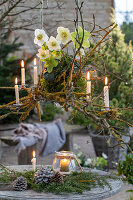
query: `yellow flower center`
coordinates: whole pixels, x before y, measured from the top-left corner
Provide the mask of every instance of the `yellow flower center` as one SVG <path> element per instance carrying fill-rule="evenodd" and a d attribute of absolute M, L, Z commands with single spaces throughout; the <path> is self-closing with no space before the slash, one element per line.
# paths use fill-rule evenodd
<path fill-rule="evenodd" d="M 42 36 L 44 35 L 40 34 L 38 36 L 37 34 L 37 39 L 40 40 L 44 37 Z"/>
<path fill-rule="evenodd" d="M 66 37 L 67 39 L 68 34 L 66 32 L 62 32 L 61 35 L 61 37 L 65 39 Z"/>
<path fill-rule="evenodd" d="M 46 53 L 44 52 L 43 52 L 40 54 L 42 55 L 40 56 L 45 58 L 46 57 Z"/>
<path fill-rule="evenodd" d="M 54 47 L 57 45 L 56 41 L 54 41 L 50 44 Z"/>

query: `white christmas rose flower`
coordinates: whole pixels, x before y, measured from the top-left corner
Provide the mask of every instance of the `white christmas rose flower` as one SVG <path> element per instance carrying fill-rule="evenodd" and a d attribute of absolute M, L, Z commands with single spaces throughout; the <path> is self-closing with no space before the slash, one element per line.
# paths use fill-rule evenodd
<path fill-rule="evenodd" d="M 59 41 L 57 41 L 57 39 L 52 36 L 51 36 L 49 40 L 49 41 L 46 42 L 47 47 L 48 45 L 49 50 L 54 51 L 52 50 L 59 51 L 61 49 Z"/>
<path fill-rule="evenodd" d="M 38 45 L 38 46 L 42 46 L 45 42 L 47 42 L 49 38 L 47 34 L 46 34 L 44 30 L 40 29 L 36 29 L 35 32 L 35 36 L 34 43 Z"/>
<path fill-rule="evenodd" d="M 50 54 L 49 55 L 49 50 L 44 50 L 40 48 L 38 51 L 38 52 L 37 56 L 42 60 L 47 59 L 45 58 L 49 58 Z"/>
<path fill-rule="evenodd" d="M 85 166 L 87 166 L 91 164 L 92 162 L 92 161 L 89 157 L 85 162 Z"/>
<path fill-rule="evenodd" d="M 56 39 L 62 43 L 63 44 L 65 44 L 69 42 L 72 38 L 70 32 L 68 28 L 60 27 L 58 27 L 57 30 L 58 35 L 57 35 Z"/>
<path fill-rule="evenodd" d="M 106 154 L 103 152 L 102 155 L 103 158 L 106 159 L 108 158 Z"/>
<path fill-rule="evenodd" d="M 85 56 L 85 53 L 83 48 L 80 48 L 80 49 L 76 57 L 76 59 L 80 59 L 80 57 Z"/>

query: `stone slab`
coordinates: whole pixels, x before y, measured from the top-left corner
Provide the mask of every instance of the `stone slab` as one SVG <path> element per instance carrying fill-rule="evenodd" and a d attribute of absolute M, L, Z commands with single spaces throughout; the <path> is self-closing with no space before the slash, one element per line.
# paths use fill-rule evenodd
<path fill-rule="evenodd" d="M 54 200 L 52 199 L 57 200 L 63 199 L 68 200 L 101 200 L 111 196 L 115 194 L 120 191 L 123 185 L 122 181 L 120 180 L 108 179 L 108 181 L 110 184 L 112 188 L 112 190 L 111 190 L 106 186 L 105 185 L 104 189 L 97 187 L 94 188 L 90 191 L 86 191 L 82 194 L 81 195 L 77 194 L 65 194 L 57 195 L 50 193 L 38 193 L 31 190 L 23 191 L 25 192 L 13 191 L 0 191 L 0 200 Z M 24 166 L 20 165 L 22 166 L 10 166 L 11 169 L 15 169 L 19 171 L 28 170 L 32 169 L 31 168 L 31 166 Z M 97 173 L 104 176 L 108 174 L 109 173 L 98 170 L 84 168 L 85 171 L 89 171 L 89 170 L 95 173 Z M 37 167 L 40 168 L 40 166 Z"/>

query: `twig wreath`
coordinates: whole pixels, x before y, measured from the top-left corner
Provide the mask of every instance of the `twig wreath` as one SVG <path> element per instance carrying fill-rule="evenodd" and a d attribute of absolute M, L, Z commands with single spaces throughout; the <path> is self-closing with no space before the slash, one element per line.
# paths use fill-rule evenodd
<path fill-rule="evenodd" d="M 76 19 L 74 20 L 75 28 L 75 32 L 70 32 L 69 28 L 59 27 L 57 29 L 57 34 L 56 38 L 52 36 L 48 36 L 43 29 L 36 29 L 34 43 L 38 45 L 40 48 L 37 55 L 40 59 L 40 62 L 43 67 L 38 80 L 36 86 L 31 88 L 21 87 L 21 90 L 27 90 L 28 95 L 19 99 L 19 104 L 15 104 L 16 100 L 5 105 L 0 106 L 0 109 L 4 109 L 9 111 L 7 114 L 0 116 L 0 120 L 12 114 L 20 114 L 20 122 L 26 119 L 32 109 L 36 107 L 38 114 L 39 119 L 41 120 L 39 101 L 49 101 L 54 102 L 60 104 L 67 112 L 70 106 L 75 112 L 79 111 L 85 115 L 85 117 L 89 118 L 100 127 L 100 128 L 104 133 L 104 129 L 108 129 L 108 133 L 110 137 L 113 136 L 117 139 L 118 144 L 123 147 L 124 141 L 122 140 L 122 136 L 121 132 L 111 125 L 111 120 L 115 120 L 122 121 L 119 115 L 118 118 L 117 112 L 128 108 L 120 108 L 108 107 L 108 110 L 105 104 L 104 106 L 98 104 L 99 97 L 100 99 L 103 94 L 99 94 L 97 97 L 93 97 L 93 93 L 87 93 L 86 90 L 87 85 L 86 80 L 84 73 L 85 72 L 85 68 L 95 60 L 96 61 L 94 54 L 99 46 L 107 41 L 108 37 L 112 30 L 116 28 L 117 24 L 112 24 L 106 28 L 102 28 L 95 24 L 95 17 L 94 20 L 94 25 L 92 31 L 89 32 L 85 30 L 83 18 L 82 13 L 83 1 L 79 6 L 78 0 L 75 0 L 76 6 Z M 91 39 L 101 38 L 97 42 L 95 46 L 91 46 Z M 71 43 L 73 46 L 72 50 L 74 55 L 69 55 L 69 47 Z M 99 79 L 98 77 L 94 76 L 93 79 Z M 100 30 L 94 30 L 97 26 Z M 127 121 L 126 124 L 131 126 Z M 103 36 L 101 32 L 105 34 Z"/>

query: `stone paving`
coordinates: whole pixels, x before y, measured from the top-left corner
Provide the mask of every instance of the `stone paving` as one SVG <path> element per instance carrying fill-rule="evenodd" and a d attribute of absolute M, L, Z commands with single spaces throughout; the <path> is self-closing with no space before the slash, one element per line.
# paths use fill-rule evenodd
<path fill-rule="evenodd" d="M 130 200 L 131 196 L 133 199 L 133 192 L 125 192 L 128 190 L 133 190 L 133 185 L 126 184 L 125 183 L 122 189 L 123 190 L 119 190 L 121 191 L 111 197 L 104 199 L 107 200 Z"/>

